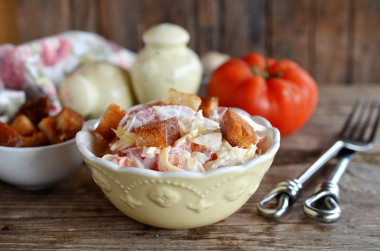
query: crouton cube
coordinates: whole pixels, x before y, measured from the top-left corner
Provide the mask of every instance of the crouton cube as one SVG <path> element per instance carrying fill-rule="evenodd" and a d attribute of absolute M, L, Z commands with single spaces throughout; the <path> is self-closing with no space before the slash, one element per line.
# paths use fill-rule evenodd
<path fill-rule="evenodd" d="M 1 146 L 14 147 L 19 147 L 23 145 L 23 141 L 20 135 L 11 127 L 5 123 L 4 123 L 0 121 L 0 144 Z"/>
<path fill-rule="evenodd" d="M 100 135 L 105 139 L 109 140 L 110 141 L 116 136 L 112 129 L 116 129 L 121 119 L 126 115 L 126 111 L 119 106 L 115 104 L 111 103 L 105 112 L 98 126 L 95 130 L 95 134 L 96 133 Z"/>
<path fill-rule="evenodd" d="M 10 126 L 19 134 L 22 136 L 29 136 L 36 132 L 37 128 L 36 127 L 33 123 L 27 116 L 23 115 L 18 115 L 14 120 Z"/>
<path fill-rule="evenodd" d="M 25 115 L 36 125 L 44 118 L 48 116 L 49 116 L 50 106 L 50 102 L 48 98 L 46 97 L 41 97 L 36 99 L 30 100 L 26 102 L 21 106 L 16 114 L 16 116 L 21 115 L 21 114 Z"/>
<path fill-rule="evenodd" d="M 45 135 L 49 142 L 49 143 L 53 144 L 61 142 L 58 137 L 57 132 L 55 128 L 55 121 L 53 118 L 49 117 L 46 117 L 42 119 L 38 125 L 38 127 L 43 134 Z"/>
<path fill-rule="evenodd" d="M 180 132 L 178 121 L 176 117 L 174 117 L 166 120 L 150 122 L 139 127 L 135 128 L 136 146 L 157 147 L 164 147 L 168 146 L 173 145 L 176 140 L 181 137 Z"/>
<path fill-rule="evenodd" d="M 48 144 L 49 142 L 47 138 L 43 132 L 39 131 L 34 133 L 30 136 L 22 137 L 24 143 L 23 147 L 30 147 L 43 146 Z"/>
<path fill-rule="evenodd" d="M 228 108 L 223 117 L 221 123 L 221 130 L 223 137 L 227 140 L 230 145 L 239 147 L 246 148 L 252 144 L 256 144 L 258 140 L 258 136 L 257 134 L 247 121 L 246 121 L 238 114 L 232 109 Z"/>
<path fill-rule="evenodd" d="M 55 123 L 58 134 L 60 141 L 65 141 L 75 137 L 76 133 L 81 130 L 82 127 L 84 122 L 84 119 L 80 114 L 69 108 L 65 107 L 54 119 L 55 119 Z"/>
<path fill-rule="evenodd" d="M 194 94 L 191 94 L 180 92 L 172 88 L 170 88 L 166 96 L 163 101 L 164 106 L 165 105 L 178 105 L 187 106 L 193 109 L 193 110 L 198 111 L 199 107 L 201 103 L 202 102 L 200 97 Z"/>
<path fill-rule="evenodd" d="M 201 99 L 201 104 L 199 108 L 199 110 L 202 110 L 202 113 L 204 117 L 209 117 L 212 110 L 213 110 L 217 108 L 219 104 L 218 99 L 217 97 L 206 96 L 202 96 Z"/>

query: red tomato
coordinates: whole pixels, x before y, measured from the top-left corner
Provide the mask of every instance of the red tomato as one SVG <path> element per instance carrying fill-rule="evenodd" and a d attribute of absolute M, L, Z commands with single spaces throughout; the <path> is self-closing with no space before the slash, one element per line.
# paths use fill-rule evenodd
<path fill-rule="evenodd" d="M 282 135 L 288 135 L 298 130 L 305 124 L 312 114 L 316 107 L 318 100 L 318 89 L 315 80 L 303 69 L 294 62 L 289 60 L 282 60 L 276 61 L 271 58 L 266 58 L 257 53 L 249 53 L 241 59 L 231 59 L 218 68 L 213 74 L 208 86 L 208 95 L 219 97 L 219 103 L 223 106 L 228 106 L 237 107 L 245 110 L 252 115 L 257 115 L 262 116 L 269 120 L 273 125 L 279 129 Z"/>

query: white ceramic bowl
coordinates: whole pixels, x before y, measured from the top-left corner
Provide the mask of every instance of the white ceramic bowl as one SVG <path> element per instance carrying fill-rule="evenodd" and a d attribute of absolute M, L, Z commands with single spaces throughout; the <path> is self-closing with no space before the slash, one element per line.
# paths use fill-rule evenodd
<path fill-rule="evenodd" d="M 0 146 L 0 180 L 23 188 L 32 190 L 45 188 L 55 184 L 59 181 L 66 177 L 80 166 L 83 162 L 83 158 L 79 152 L 74 139 L 72 139 L 62 143 L 38 147 L 8 147 Z"/>
<path fill-rule="evenodd" d="M 263 125 L 267 128 L 267 135 L 260 146 L 265 153 L 241 165 L 221 168 L 203 173 L 196 173 L 187 171 L 161 172 L 131 167 L 121 168 L 110 162 L 94 156 L 94 136 L 90 131 L 94 129 L 98 121 L 94 120 L 86 122 L 82 130 L 77 133 L 76 139 L 79 150 L 82 154 L 87 165 L 91 171 L 94 180 L 103 191 L 109 200 L 123 213 L 139 222 L 158 227 L 176 229 L 183 229 L 204 226 L 217 222 L 229 216 L 238 210 L 256 191 L 264 175 L 269 168 L 280 145 L 280 135 L 278 130 L 272 127 L 268 121 L 260 117 L 251 117 L 256 122 Z"/>

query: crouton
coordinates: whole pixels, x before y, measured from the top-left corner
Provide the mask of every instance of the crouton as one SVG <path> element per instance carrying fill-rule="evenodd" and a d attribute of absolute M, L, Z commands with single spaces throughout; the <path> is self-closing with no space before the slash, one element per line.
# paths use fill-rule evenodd
<path fill-rule="evenodd" d="M 126 115 L 126 111 L 119 106 L 115 104 L 111 103 L 105 112 L 98 126 L 95 130 L 95 134 L 96 133 L 100 135 L 105 139 L 109 140 L 110 141 L 116 136 L 112 129 L 116 129 L 121 119 Z"/>
<path fill-rule="evenodd" d="M 256 144 L 258 140 L 258 136 L 257 134 L 247 121 L 246 121 L 238 114 L 230 108 L 228 108 L 223 117 L 221 123 L 221 130 L 223 137 L 227 140 L 230 145 L 239 147 L 246 148 L 252 144 Z"/>
<path fill-rule="evenodd" d="M 49 116 L 50 106 L 50 102 L 48 98 L 46 97 L 41 97 L 36 99 L 30 100 L 26 102 L 21 106 L 16 114 L 16 117 L 22 114 L 26 116 L 36 125 L 44 118 L 48 116 Z"/>
<path fill-rule="evenodd" d="M 45 135 L 49 142 L 49 143 L 53 144 L 61 142 L 61 140 L 59 140 L 57 132 L 55 126 L 55 121 L 53 118 L 49 117 L 46 117 L 42 119 L 38 125 L 38 127 L 43 134 Z"/>
<path fill-rule="evenodd" d="M 11 127 L 5 123 L 4 123 L 0 121 L 0 144 L 1 146 L 14 147 L 19 147 L 23 145 L 23 141 L 20 135 Z"/>
<path fill-rule="evenodd" d="M 37 130 L 36 126 L 33 123 L 28 117 L 22 114 L 23 115 L 18 115 L 14 120 L 10 126 L 19 134 L 22 136 L 29 136 L 36 132 Z"/>
<path fill-rule="evenodd" d="M 39 131 L 34 133 L 30 136 L 22 137 L 22 139 L 24 143 L 23 147 L 30 147 L 43 146 L 48 144 L 49 142 L 49 141 L 43 132 Z"/>
<path fill-rule="evenodd" d="M 170 88 L 166 96 L 163 101 L 163 105 L 180 105 L 187 106 L 191 108 L 196 111 L 198 111 L 199 107 L 200 106 L 202 101 L 200 97 L 194 94 L 191 94 L 180 92 L 172 88 Z"/>
<path fill-rule="evenodd" d="M 81 130 L 82 127 L 84 122 L 84 119 L 80 114 L 69 108 L 65 107 L 54 119 L 55 119 L 55 125 L 58 132 L 58 136 L 60 140 L 61 141 L 65 141 L 75 137 L 76 133 Z"/>
<path fill-rule="evenodd" d="M 181 137 L 180 132 L 178 121 L 176 117 L 174 117 L 169 119 L 161 121 L 150 122 L 139 127 L 135 128 L 136 146 L 156 147 L 164 147 L 168 146 L 173 145 L 176 140 Z"/>
<path fill-rule="evenodd" d="M 202 113 L 204 117 L 209 117 L 212 110 L 216 109 L 217 108 L 219 103 L 218 102 L 218 98 L 216 97 L 206 96 L 202 96 L 201 99 L 201 104 L 199 108 L 199 110 L 202 110 Z"/>

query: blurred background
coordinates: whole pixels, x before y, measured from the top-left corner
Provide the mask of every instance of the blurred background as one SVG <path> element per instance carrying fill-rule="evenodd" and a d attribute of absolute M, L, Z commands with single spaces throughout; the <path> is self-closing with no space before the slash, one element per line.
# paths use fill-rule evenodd
<path fill-rule="evenodd" d="M 0 44 L 8 43 L 19 44 L 69 30 L 79 30 L 95 32 L 113 41 L 126 48 L 136 52 L 143 46 L 141 38 L 143 32 L 152 25 L 164 22 L 171 22 L 182 26 L 189 31 L 191 38 L 189 46 L 201 55 L 209 51 L 219 51 L 238 58 L 253 50 L 277 58 L 288 58 L 294 60 L 311 73 L 320 85 L 380 83 L 380 1 L 376 0 L 205 0 L 56 0 L 0 0 Z"/>

